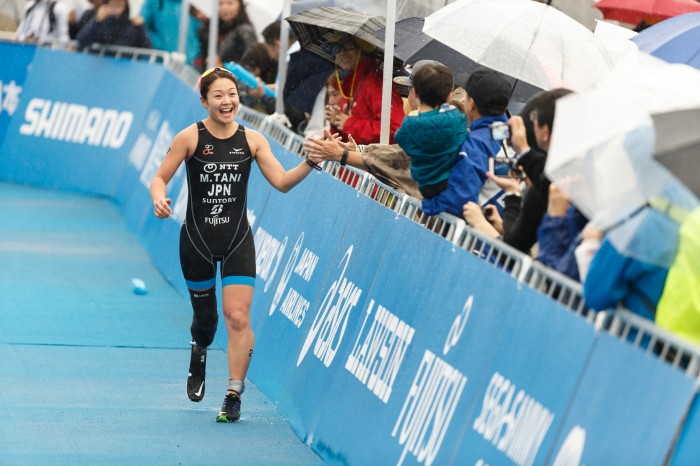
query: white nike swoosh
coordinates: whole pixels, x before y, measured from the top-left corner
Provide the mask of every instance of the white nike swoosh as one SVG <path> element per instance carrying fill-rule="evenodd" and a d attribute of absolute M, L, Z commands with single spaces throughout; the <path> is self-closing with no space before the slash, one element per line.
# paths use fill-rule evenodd
<path fill-rule="evenodd" d="M 195 391 L 195 396 L 200 397 L 202 393 L 204 385 L 204 381 L 200 386 L 199 390 L 196 393 Z"/>

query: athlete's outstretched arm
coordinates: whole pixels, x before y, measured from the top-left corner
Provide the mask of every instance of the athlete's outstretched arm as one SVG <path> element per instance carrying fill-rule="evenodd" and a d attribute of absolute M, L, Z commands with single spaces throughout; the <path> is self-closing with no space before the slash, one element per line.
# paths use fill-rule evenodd
<path fill-rule="evenodd" d="M 172 214 L 171 203 L 171 199 L 167 197 L 167 184 L 172 178 L 182 162 L 186 159 L 188 155 L 193 153 L 195 148 L 192 144 L 192 140 L 196 146 L 197 138 L 196 125 L 192 125 L 176 135 L 153 179 L 150 184 L 150 192 L 152 200 L 154 204 L 154 213 L 159 218 L 168 218 Z"/>
<path fill-rule="evenodd" d="M 269 143 L 262 134 L 256 131 L 246 128 L 246 134 L 249 145 L 254 156 L 263 175 L 272 186 L 282 192 L 287 192 L 299 183 L 313 170 L 304 160 L 296 167 L 286 172 L 280 163 L 273 154 Z"/>

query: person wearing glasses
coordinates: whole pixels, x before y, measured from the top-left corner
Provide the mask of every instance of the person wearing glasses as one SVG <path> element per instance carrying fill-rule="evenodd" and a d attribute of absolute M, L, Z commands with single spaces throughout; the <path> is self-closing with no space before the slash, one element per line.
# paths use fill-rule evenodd
<path fill-rule="evenodd" d="M 343 33 L 338 33 L 327 42 L 326 46 L 335 58 L 336 70 L 335 75 L 341 95 L 341 102 L 338 108 L 328 108 L 325 115 L 331 126 L 331 132 L 340 134 L 344 141 L 348 141 L 348 135 L 352 135 L 355 141 L 361 145 L 380 142 L 382 101 L 382 73 L 377 60 L 372 54 L 375 50 L 374 46 L 359 38 Z M 404 119 L 403 102 L 396 86 L 392 84 L 390 122 L 390 143 L 395 144 L 394 135 Z"/>
<path fill-rule="evenodd" d="M 200 101 L 209 114 L 207 118 L 189 126 L 176 135 L 150 185 L 155 216 L 162 219 L 172 216 L 171 200 L 167 195 L 166 186 L 182 163 L 186 165 L 189 196 L 185 220 L 180 233 L 180 260 L 183 274 L 190 294 L 193 311 L 191 360 L 186 392 L 192 401 L 201 401 L 204 395 L 207 347 L 213 342 L 218 323 L 217 302 L 215 290 L 217 263 L 220 263 L 223 303 L 222 307 L 228 333 L 229 384 L 223 405 L 216 420 L 220 422 L 233 422 L 239 419 L 245 379 L 254 349 L 254 336 L 250 322 L 250 311 L 256 274 L 255 251 L 252 232 L 246 214 L 246 198 L 248 179 L 253 162 L 257 163 L 263 175 L 272 186 L 285 193 L 303 180 L 313 170 L 309 161 L 303 161 L 296 167 L 286 172 L 272 152 L 270 144 L 260 132 L 244 127 L 234 120 L 240 105 L 237 81 L 231 72 L 220 67 L 204 71 L 200 80 Z"/>

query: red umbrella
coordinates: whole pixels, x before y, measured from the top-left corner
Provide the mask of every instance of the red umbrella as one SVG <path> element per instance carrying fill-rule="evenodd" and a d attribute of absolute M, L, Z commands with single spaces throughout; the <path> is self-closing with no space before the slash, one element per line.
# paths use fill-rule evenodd
<path fill-rule="evenodd" d="M 694 0 L 601 0 L 593 5 L 602 12 L 605 19 L 614 20 L 636 25 L 643 21 L 649 24 L 654 24 L 671 17 L 692 12 L 700 12 L 700 3 Z"/>

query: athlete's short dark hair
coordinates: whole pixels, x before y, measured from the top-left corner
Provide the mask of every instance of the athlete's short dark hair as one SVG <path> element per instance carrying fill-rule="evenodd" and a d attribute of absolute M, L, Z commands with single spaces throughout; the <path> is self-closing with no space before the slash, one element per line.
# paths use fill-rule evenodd
<path fill-rule="evenodd" d="M 205 100 L 209 89 L 211 85 L 216 79 L 223 78 L 230 79 L 235 85 L 237 90 L 239 87 L 238 82 L 234 75 L 228 70 L 224 68 L 217 67 L 206 71 L 203 73 L 200 79 L 200 96 Z"/>

